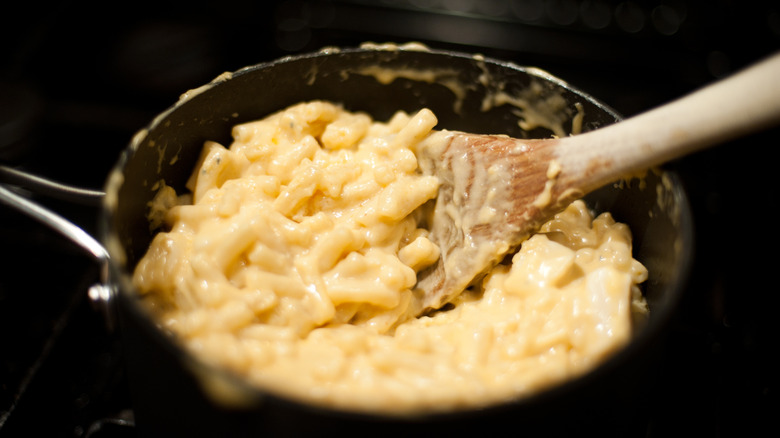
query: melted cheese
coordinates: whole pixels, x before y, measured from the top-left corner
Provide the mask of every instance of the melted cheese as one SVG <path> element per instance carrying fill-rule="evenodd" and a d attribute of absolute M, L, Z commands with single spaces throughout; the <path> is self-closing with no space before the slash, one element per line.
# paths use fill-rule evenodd
<path fill-rule="evenodd" d="M 188 349 L 205 361 L 232 370 L 254 384 L 307 402 L 354 410 L 390 413 L 439 411 L 486 405 L 525 396 L 589 370 L 630 339 L 632 314 L 647 312 L 638 286 L 648 273 L 631 255 L 631 232 L 607 213 L 594 218 L 581 200 L 574 203 L 523 244 L 510 262 L 494 268 L 481 285 L 463 293 L 449 309 L 414 319 L 407 314 L 417 273 L 436 262 L 440 251 L 422 224 L 420 209 L 437 195 L 438 178 L 420 173 L 414 147 L 432 133 L 437 119 L 428 109 L 413 115 L 401 113 L 384 123 L 326 102 L 307 102 L 285 109 L 262 120 L 235 126 L 230 147 L 207 141 L 185 193 L 173 207 L 171 188 L 160 189 L 160 198 L 152 203 L 154 223 L 166 223 L 135 270 L 134 283 L 165 327 L 177 335 Z"/>

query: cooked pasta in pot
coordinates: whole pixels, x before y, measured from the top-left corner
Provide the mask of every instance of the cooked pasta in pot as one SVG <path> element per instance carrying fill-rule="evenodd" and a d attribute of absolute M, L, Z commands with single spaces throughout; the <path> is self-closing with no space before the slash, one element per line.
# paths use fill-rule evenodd
<path fill-rule="evenodd" d="M 330 102 L 315 101 L 298 104 L 260 120 L 235 126 L 230 147 L 208 141 L 187 185 L 189 193 L 178 195 L 168 186 L 157 192 L 150 216 L 163 227 L 136 268 L 133 281 L 163 325 L 177 335 L 191 352 L 205 361 L 228 368 L 253 383 L 307 402 L 354 410 L 393 413 L 448 410 L 485 405 L 525 396 L 591 369 L 630 339 L 633 316 L 648 312 L 638 286 L 648 276 L 645 268 L 632 257 L 630 230 L 606 213 L 594 217 L 582 201 L 575 202 L 525 242 L 509 262 L 501 264 L 444 310 L 420 318 L 410 314 L 417 273 L 437 261 L 440 249 L 429 239 L 423 218 L 426 204 L 435 199 L 440 181 L 419 171 L 414 147 L 432 132 L 437 122 L 434 113 L 424 109 L 413 115 L 399 112 L 387 122 L 375 121 L 365 114 L 349 112 Z"/>

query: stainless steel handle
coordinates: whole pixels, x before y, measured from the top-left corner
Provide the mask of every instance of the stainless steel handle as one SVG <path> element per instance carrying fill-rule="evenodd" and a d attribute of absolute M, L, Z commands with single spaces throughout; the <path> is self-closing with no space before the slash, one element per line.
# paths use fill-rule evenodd
<path fill-rule="evenodd" d="M 4 165 L 0 165 L 0 183 L 6 183 L 26 188 L 36 193 L 62 200 L 79 204 L 96 206 L 100 204 L 105 194 L 103 191 L 79 188 L 71 186 L 47 179 L 46 178 Z"/>
<path fill-rule="evenodd" d="M 110 257 L 105 247 L 92 236 L 81 228 L 58 214 L 36 203 L 17 193 L 8 186 L 0 183 L 0 202 L 38 221 L 53 230 L 59 233 L 84 250 L 98 262 L 100 273 L 100 282 L 92 286 L 88 292 L 88 296 L 95 308 L 103 314 L 107 328 L 112 331 L 116 325 L 113 309 L 113 299 L 114 292 L 109 279 L 109 265 Z M 4 176 L 14 175 L 13 183 L 35 192 L 52 196 L 62 199 L 91 204 L 98 202 L 103 198 L 103 192 L 76 188 L 57 183 L 28 174 L 9 172 L 7 167 L 3 166 Z M 5 182 L 10 178 L 4 178 Z"/>

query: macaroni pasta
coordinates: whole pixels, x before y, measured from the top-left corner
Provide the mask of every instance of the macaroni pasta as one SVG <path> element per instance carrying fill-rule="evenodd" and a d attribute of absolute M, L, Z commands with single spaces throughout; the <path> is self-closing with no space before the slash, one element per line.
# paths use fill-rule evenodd
<path fill-rule="evenodd" d="M 158 192 L 150 215 L 163 226 L 135 270 L 134 283 L 166 327 L 173 331 L 195 355 L 244 376 L 248 381 L 309 402 L 356 410 L 391 412 L 456 409 L 520 397 L 588 370 L 630 338 L 632 315 L 647 312 L 637 285 L 646 279 L 646 269 L 631 256 L 631 232 L 606 213 L 594 219 L 582 201 L 576 201 L 524 244 L 509 263 L 497 266 L 480 286 L 464 293 L 449 309 L 415 319 L 407 315 L 418 272 L 438 260 L 439 250 L 424 227 L 422 208 L 437 195 L 439 181 L 419 172 L 414 146 L 431 133 L 438 120 L 428 109 L 413 115 L 400 112 L 386 122 L 376 122 L 365 114 L 348 112 L 333 103 L 315 101 L 298 104 L 258 121 L 235 126 L 230 147 L 207 141 L 187 187 L 191 193 L 179 196 L 168 186 Z"/>

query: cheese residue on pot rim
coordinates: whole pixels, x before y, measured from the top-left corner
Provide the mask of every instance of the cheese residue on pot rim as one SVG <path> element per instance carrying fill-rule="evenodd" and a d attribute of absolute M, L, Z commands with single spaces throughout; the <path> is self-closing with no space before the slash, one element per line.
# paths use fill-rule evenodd
<path fill-rule="evenodd" d="M 343 71 L 343 75 L 356 74 L 372 77 L 382 84 L 389 84 L 398 79 L 404 79 L 442 86 L 450 90 L 454 96 L 453 111 L 459 115 L 470 90 L 475 89 L 479 86 L 484 88 L 481 105 L 481 111 L 487 111 L 493 108 L 508 105 L 516 108 L 511 112 L 517 117 L 520 128 L 528 132 L 536 128 L 548 129 L 561 138 L 567 133 L 562 125 L 571 118 L 572 124 L 571 134 L 581 133 L 584 110 L 581 104 L 575 104 L 574 110 L 568 108 L 566 99 L 562 96 L 560 88 L 547 88 L 550 81 L 560 85 L 567 85 L 561 80 L 540 68 L 514 66 L 519 70 L 527 72 L 532 81 L 526 86 L 509 94 L 506 89 L 512 81 L 507 79 L 494 77 L 487 65 L 484 56 L 475 53 L 471 59 L 481 71 L 477 81 L 473 82 L 465 82 L 459 77 L 460 71 L 450 67 L 435 67 L 402 66 L 385 67 L 378 65 Z M 423 44 L 413 42 L 405 44 L 386 43 L 380 44 L 368 42 L 361 45 L 363 49 L 386 51 L 430 51 L 428 47 Z M 307 82 L 310 86 L 314 81 L 314 75 L 310 74 Z M 543 78 L 542 82 L 536 78 Z"/>
<path fill-rule="evenodd" d="M 440 255 L 425 226 L 426 209 L 437 195 L 438 178 L 420 173 L 415 149 L 435 128 L 436 118 L 428 109 L 412 115 L 400 112 L 384 123 L 320 100 L 298 104 L 260 120 L 235 126 L 230 147 L 207 141 L 199 162 L 176 206 L 169 208 L 171 189 L 162 190 L 165 226 L 135 269 L 134 283 L 165 329 L 171 330 L 196 357 L 236 373 L 257 386 L 308 403 L 349 410 L 397 414 L 445 411 L 494 404 L 527 396 L 588 371 L 626 343 L 631 336 L 633 316 L 647 313 L 638 285 L 646 279 L 647 270 L 631 256 L 631 231 L 606 213 L 594 218 L 582 201 L 575 202 L 524 243 L 511 260 L 494 268 L 480 285 L 465 292 L 448 308 L 417 319 L 407 314 L 415 295 L 416 274 L 435 262 Z"/>

